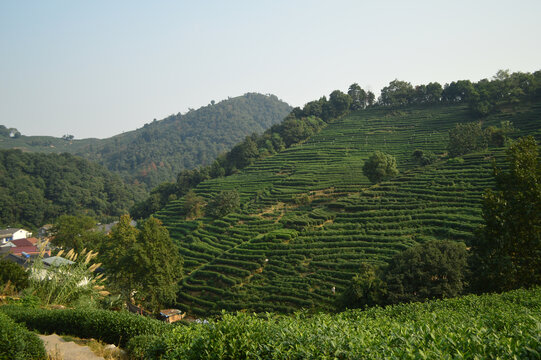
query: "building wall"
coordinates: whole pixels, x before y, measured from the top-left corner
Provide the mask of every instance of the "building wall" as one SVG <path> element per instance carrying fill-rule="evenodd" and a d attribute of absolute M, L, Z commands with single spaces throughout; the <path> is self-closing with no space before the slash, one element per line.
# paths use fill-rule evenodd
<path fill-rule="evenodd" d="M 20 229 L 13 234 L 13 236 L 12 240 L 24 239 L 30 237 L 31 237 L 32 233 L 25 230 L 24 229 Z"/>

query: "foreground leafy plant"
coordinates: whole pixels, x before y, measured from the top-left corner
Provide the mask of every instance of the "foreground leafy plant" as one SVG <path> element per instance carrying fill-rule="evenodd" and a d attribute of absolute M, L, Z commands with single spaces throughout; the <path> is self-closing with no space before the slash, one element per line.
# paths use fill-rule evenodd
<path fill-rule="evenodd" d="M 337 315 L 325 314 L 307 317 L 300 313 L 295 316 L 260 316 L 241 313 L 235 315 L 223 313 L 221 320 L 174 329 L 162 336 L 162 353 L 147 354 L 146 358 L 177 359 L 380 359 L 419 359 L 454 358 L 458 359 L 511 358 L 529 359 L 539 358 L 541 351 L 541 288 L 531 290 L 519 290 L 500 295 L 470 296 L 458 299 L 434 301 L 391 306 L 386 308 L 373 308 L 366 311 L 352 310 Z"/>
<path fill-rule="evenodd" d="M 53 333 L 76 336 L 82 338 L 94 338 L 112 344 L 124 346 L 132 338 L 139 335 L 154 335 L 161 334 L 169 328 L 168 324 L 156 320 L 126 312 L 117 312 L 93 309 L 84 310 L 80 309 L 33 309 L 10 305 L 0 307 L 0 315 L 6 314 L 13 320 L 41 333 Z"/>
<path fill-rule="evenodd" d="M 92 264 L 92 260 L 97 256 L 97 252 L 83 250 L 79 255 L 71 249 L 64 257 L 72 263 L 58 263 L 48 267 L 44 265 L 40 258 L 36 259 L 30 269 L 30 285 L 28 292 L 38 297 L 41 301 L 41 305 L 59 304 L 64 305 L 73 305 L 80 304 L 91 305 L 101 297 L 106 295 L 101 284 L 103 280 L 101 275 L 95 275 L 95 270 L 102 264 L 98 263 Z M 58 256 L 62 255 L 61 251 Z"/>
<path fill-rule="evenodd" d="M 34 334 L 30 332 L 20 325 L 17 324 L 7 316 L 0 312 L 0 359 L 45 359 L 46 357 L 45 349 L 41 340 Z"/>

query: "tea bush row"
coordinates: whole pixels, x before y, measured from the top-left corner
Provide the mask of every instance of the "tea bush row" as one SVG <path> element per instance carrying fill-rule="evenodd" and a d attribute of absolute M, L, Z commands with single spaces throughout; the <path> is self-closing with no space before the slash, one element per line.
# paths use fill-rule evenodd
<path fill-rule="evenodd" d="M 9 317 L 0 311 L 0 359 L 21 359 L 19 360 L 47 359 L 46 352 L 42 340 L 35 334 L 29 331 L 23 326 L 16 323 Z"/>
<path fill-rule="evenodd" d="M 28 328 L 46 334 L 53 333 L 71 335 L 83 338 L 94 338 L 109 343 L 124 346 L 133 336 L 149 334 L 160 334 L 168 329 L 169 325 L 160 321 L 127 312 L 116 312 L 103 310 L 57 309 L 28 308 L 19 306 L 8 305 L 0 307 L 0 312 L 8 316 L 16 322 L 23 324 Z"/>
<path fill-rule="evenodd" d="M 301 313 L 294 316 L 254 315 L 244 313 L 222 314 L 221 319 L 174 329 L 153 342 L 153 349 L 144 354 L 149 359 L 329 359 L 539 359 L 541 355 L 541 289 L 519 290 L 507 294 L 497 295 L 469 296 L 462 298 L 392 306 L 385 308 L 373 308 L 365 311 L 355 310 L 336 315 L 322 314 L 311 316 Z"/>

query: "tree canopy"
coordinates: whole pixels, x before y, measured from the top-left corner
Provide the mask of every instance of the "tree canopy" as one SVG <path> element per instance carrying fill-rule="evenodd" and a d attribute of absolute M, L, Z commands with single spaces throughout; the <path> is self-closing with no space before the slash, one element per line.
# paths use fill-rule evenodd
<path fill-rule="evenodd" d="M 390 106 L 402 105 L 406 105 L 412 102 L 414 94 L 414 89 L 411 83 L 396 79 L 391 81 L 388 86 L 384 87 L 381 91 L 379 102 L 383 105 Z"/>
<path fill-rule="evenodd" d="M 240 204 L 240 198 L 239 193 L 235 190 L 226 190 L 214 195 L 207 205 L 205 209 L 207 215 L 215 217 L 222 217 L 239 208 Z"/>
<path fill-rule="evenodd" d="M 498 291 L 541 284 L 541 160 L 538 146 L 534 138 L 530 136 L 520 139 L 509 147 L 507 151 L 508 168 L 494 168 L 496 186 L 494 190 L 489 190 L 484 194 L 483 209 L 484 225 L 478 235 L 472 247 L 475 255 L 473 265 L 479 280 L 477 290 Z"/>
<path fill-rule="evenodd" d="M 78 157 L 68 154 L 52 154 L 24 153 L 19 150 L 0 150 L 0 219 L 0 227 L 15 226 L 25 226 L 36 228 L 44 224 L 52 222 L 62 214 L 85 215 L 93 217 L 105 222 L 127 211 L 134 202 L 142 197 L 141 189 L 124 183 L 119 176 L 111 173 L 99 165 Z"/>
<path fill-rule="evenodd" d="M 366 91 L 361 88 L 357 83 L 355 83 L 350 86 L 348 90 L 348 94 L 351 98 L 352 99 L 351 108 L 353 110 L 358 110 L 363 109 L 367 106 L 368 98 Z"/>
<path fill-rule="evenodd" d="M 118 223 L 112 228 L 110 232 L 101 244 L 99 250 L 100 258 L 105 267 L 110 282 L 115 290 L 119 292 L 126 301 L 130 301 L 133 291 L 137 288 L 135 280 L 135 274 L 132 270 L 133 260 L 130 253 L 137 242 L 137 237 L 139 232 L 131 223 L 132 219 L 127 215 L 120 216 Z"/>
<path fill-rule="evenodd" d="M 378 268 L 369 264 L 363 264 L 358 272 L 351 280 L 349 285 L 339 299 L 339 308 L 351 308 L 407 302 L 420 301 L 436 298 L 455 297 L 463 293 L 468 286 L 469 272 L 468 260 L 469 256 L 465 243 L 433 240 L 425 243 L 416 245 L 394 255 L 386 268 Z"/>
<path fill-rule="evenodd" d="M 101 258 L 108 274 L 112 280 L 113 288 L 120 292 L 127 301 L 135 300 L 136 304 L 140 304 L 152 311 L 156 311 L 162 306 L 171 305 L 176 300 L 176 293 L 182 272 L 182 260 L 179 255 L 176 247 L 171 240 L 167 230 L 158 219 L 151 217 L 142 223 L 138 229 L 130 225 L 131 219 L 128 215 L 121 217 L 119 222 L 112 230 L 107 241 L 103 243 Z"/>
<path fill-rule="evenodd" d="M 384 153 L 380 151 L 375 151 L 365 162 L 362 169 L 365 176 L 367 176 L 370 181 L 374 183 L 380 182 L 384 180 L 387 180 L 395 176 L 399 173 L 397 166 L 396 160 L 393 156 Z"/>
<path fill-rule="evenodd" d="M 73 250 L 78 253 L 82 252 L 82 250 L 86 248 L 91 249 L 96 249 L 100 246 L 101 242 L 105 235 L 96 228 L 97 224 L 96 220 L 88 216 L 61 215 L 55 222 L 51 232 L 52 232 L 53 242 L 56 246 L 66 247 Z"/>
<path fill-rule="evenodd" d="M 355 308 L 366 307 L 384 304 L 386 295 L 386 285 L 381 279 L 378 268 L 372 265 L 363 262 L 358 272 L 351 280 L 349 285 L 339 299 L 339 308 Z"/>
<path fill-rule="evenodd" d="M 385 273 L 385 281 L 387 285 L 389 303 L 417 301 L 423 301 L 427 299 L 453 297 L 460 295 L 467 285 L 468 271 L 468 255 L 465 244 L 451 241 L 429 241 L 429 242 L 415 246 L 393 256 Z"/>
<path fill-rule="evenodd" d="M 468 123 L 457 123 L 454 128 L 449 131 L 449 142 L 448 149 L 450 158 L 466 154 L 471 152 L 484 150 L 487 146 L 487 142 L 480 122 L 472 122 Z"/>

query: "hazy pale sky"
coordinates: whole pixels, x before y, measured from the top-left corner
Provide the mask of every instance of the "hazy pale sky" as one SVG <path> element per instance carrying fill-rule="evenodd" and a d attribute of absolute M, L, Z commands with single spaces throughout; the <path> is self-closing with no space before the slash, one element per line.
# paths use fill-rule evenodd
<path fill-rule="evenodd" d="M 146 1 L 0 0 L 0 124 L 18 128 L 24 135 L 54 135 L 74 134 L 76 138 L 107 137 L 143 126 L 147 122 L 208 104 L 212 100 L 218 101 L 250 92 L 272 93 L 295 107 L 339 89 L 345 91 L 354 81 L 378 94 L 380 89 L 396 78 L 410 82 L 414 85 L 437 81 L 443 84 L 454 80 L 490 78 L 500 69 L 528 72 L 541 70 L 541 0 L 494 1 L 461 0 L 449 1 L 363 1 L 359 0 L 307 1 L 296 0 L 226 1 Z"/>

